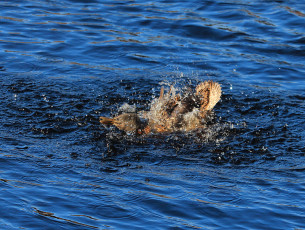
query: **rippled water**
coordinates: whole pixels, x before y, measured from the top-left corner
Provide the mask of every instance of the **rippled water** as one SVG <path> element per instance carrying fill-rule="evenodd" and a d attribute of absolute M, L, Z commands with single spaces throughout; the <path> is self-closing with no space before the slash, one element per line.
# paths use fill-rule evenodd
<path fill-rule="evenodd" d="M 202 1 L 93 1 L 24 0 L 24 1 L 0 1 L 0 86 L 1 107 L 0 112 L 0 187 L 0 221 L 1 229 L 238 229 L 305 229 L 304 215 L 305 211 L 304 148 L 305 80 L 305 5 L 302 1 L 290 0 L 277 1 L 261 0 L 248 1 L 230 0 Z M 112 116 L 125 102 L 147 110 L 149 103 L 157 95 L 161 85 L 175 84 L 182 89 L 185 84 L 192 86 L 209 78 L 222 84 L 224 94 L 205 130 L 186 134 L 158 135 L 139 137 L 124 134 L 115 129 L 100 126 L 98 116 Z"/>

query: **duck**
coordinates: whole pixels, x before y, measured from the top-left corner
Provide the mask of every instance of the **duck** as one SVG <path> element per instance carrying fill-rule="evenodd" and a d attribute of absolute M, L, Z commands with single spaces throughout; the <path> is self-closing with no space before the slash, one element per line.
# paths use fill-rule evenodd
<path fill-rule="evenodd" d="M 151 103 L 149 111 L 140 111 L 137 113 L 124 113 L 112 118 L 100 117 L 100 123 L 106 125 L 115 125 L 117 128 L 126 132 L 133 132 L 138 134 L 161 133 L 188 132 L 205 127 L 205 123 L 204 121 L 208 115 L 219 101 L 220 101 L 222 92 L 220 84 L 211 80 L 202 82 L 196 86 L 195 91 L 189 89 L 182 95 L 176 93 L 172 85 L 166 94 L 162 85 L 159 97 L 154 99 Z"/>

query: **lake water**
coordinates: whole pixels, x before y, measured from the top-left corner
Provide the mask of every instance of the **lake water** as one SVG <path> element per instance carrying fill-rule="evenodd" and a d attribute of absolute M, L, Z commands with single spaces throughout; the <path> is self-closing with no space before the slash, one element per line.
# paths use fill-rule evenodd
<path fill-rule="evenodd" d="M 157 1 L 45 0 L 4 1 L 0 1 L 0 97 L 1 101 L 0 122 L 0 223 L 1 229 L 244 229 L 305 229 L 305 90 L 305 2 L 297 0 L 271 0 Z M 222 85 L 223 95 L 206 130 L 185 134 L 133 136 L 99 124 L 98 116 L 113 116 L 125 102 L 147 110 L 150 101 L 157 96 L 162 84 L 167 88 L 171 83 L 180 89 L 185 85 L 194 86 L 203 80 L 214 80 Z"/>

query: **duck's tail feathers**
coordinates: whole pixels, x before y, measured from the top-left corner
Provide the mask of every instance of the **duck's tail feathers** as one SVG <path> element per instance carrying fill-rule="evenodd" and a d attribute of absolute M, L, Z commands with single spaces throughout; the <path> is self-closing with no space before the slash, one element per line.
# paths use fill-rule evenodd
<path fill-rule="evenodd" d="M 112 118 L 102 117 L 102 115 L 99 119 L 100 123 L 107 125 L 112 125 L 114 123 L 114 119 Z"/>

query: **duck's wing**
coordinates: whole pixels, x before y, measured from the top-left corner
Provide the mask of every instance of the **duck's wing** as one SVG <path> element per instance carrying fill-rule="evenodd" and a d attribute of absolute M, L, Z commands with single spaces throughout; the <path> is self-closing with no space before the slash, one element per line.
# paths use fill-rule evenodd
<path fill-rule="evenodd" d="M 202 83 L 199 84 L 196 88 L 196 94 L 199 98 L 201 106 L 200 105 L 200 109 L 201 111 L 212 110 L 218 102 L 220 100 L 222 91 L 221 92 L 221 87 L 219 83 L 214 82 L 210 80 L 211 81 L 206 81 Z"/>
<path fill-rule="evenodd" d="M 162 85 L 160 92 L 159 100 L 162 100 L 164 97 L 164 88 Z"/>
<path fill-rule="evenodd" d="M 173 85 L 171 85 L 169 90 L 165 95 L 164 91 L 165 93 L 163 85 L 160 90 L 160 93 L 159 100 L 162 100 L 166 98 L 168 99 L 172 97 L 171 96 L 173 89 Z"/>
<path fill-rule="evenodd" d="M 170 85 L 170 88 L 167 94 L 168 96 L 169 98 L 173 92 L 173 85 Z"/>
<path fill-rule="evenodd" d="M 158 99 L 156 99 L 152 102 L 150 110 L 147 114 L 148 121 L 148 125 L 144 131 L 145 133 L 150 132 L 162 133 L 171 131 L 171 127 L 169 123 L 170 116 L 172 112 L 177 105 L 180 99 L 179 95 L 176 95 L 173 93 L 174 91 L 173 85 L 171 85 L 169 91 L 165 93 L 164 91 L 164 87 L 162 86 L 160 91 L 160 95 Z"/>
<path fill-rule="evenodd" d="M 221 96 L 222 93 L 220 84 L 215 82 L 211 82 L 210 85 L 210 89 L 209 102 L 207 107 L 206 110 L 212 110 L 218 102 L 220 100 Z"/>

